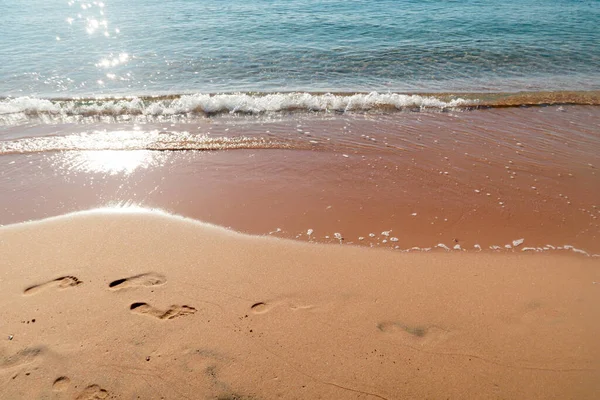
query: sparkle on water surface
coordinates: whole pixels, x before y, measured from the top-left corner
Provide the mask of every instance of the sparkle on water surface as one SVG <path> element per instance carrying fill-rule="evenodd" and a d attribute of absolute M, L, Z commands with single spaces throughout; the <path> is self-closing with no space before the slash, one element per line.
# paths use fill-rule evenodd
<path fill-rule="evenodd" d="M 352 92 L 389 91 L 406 93 L 571 90 L 597 89 L 600 60 L 598 20 L 600 11 L 596 1 L 558 0 L 550 2 L 545 0 L 489 2 L 478 0 L 466 2 L 377 0 L 329 0 L 243 1 L 190 0 L 98 1 L 75 0 L 61 1 L 30 0 L 5 2 L 0 19 L 0 58 L 6 61 L 0 67 L 0 96 L 82 97 L 212 92 L 296 91 L 305 92 Z"/>
<path fill-rule="evenodd" d="M 112 175 L 122 174 L 127 175 L 132 173 L 139 168 L 147 168 L 152 165 L 156 165 L 159 158 L 155 152 L 146 150 L 102 150 L 100 151 L 87 151 L 67 152 L 60 154 L 57 158 L 58 163 L 65 169 L 70 170 L 84 172 L 102 173 Z"/>

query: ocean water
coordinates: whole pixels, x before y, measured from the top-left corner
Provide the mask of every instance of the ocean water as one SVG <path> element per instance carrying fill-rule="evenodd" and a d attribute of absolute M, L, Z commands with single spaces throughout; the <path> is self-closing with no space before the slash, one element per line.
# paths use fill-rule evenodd
<path fill-rule="evenodd" d="M 377 92 L 423 93 L 496 92 L 600 89 L 600 0 L 504 0 L 500 2 L 484 0 L 227 0 L 115 0 L 93 1 L 2 0 L 0 23 L 0 96 L 58 98 L 236 92 Z"/>

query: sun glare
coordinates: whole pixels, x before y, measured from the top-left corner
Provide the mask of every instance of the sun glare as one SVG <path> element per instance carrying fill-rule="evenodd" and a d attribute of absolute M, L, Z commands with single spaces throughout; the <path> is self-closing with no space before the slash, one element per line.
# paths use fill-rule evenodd
<path fill-rule="evenodd" d="M 144 150 L 101 150 L 99 151 L 85 151 L 64 153 L 62 161 L 63 165 L 68 169 L 73 171 L 103 173 L 111 175 L 123 174 L 127 175 L 132 173 L 139 168 L 147 168 L 156 161 L 155 152 Z"/>

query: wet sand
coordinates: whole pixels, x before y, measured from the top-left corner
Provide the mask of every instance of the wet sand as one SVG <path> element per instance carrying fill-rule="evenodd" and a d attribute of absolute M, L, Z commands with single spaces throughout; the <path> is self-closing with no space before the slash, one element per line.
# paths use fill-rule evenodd
<path fill-rule="evenodd" d="M 272 238 L 252 237 L 168 215 L 138 211 L 111 213 L 98 211 L 0 228 L 2 329 L 0 356 L 0 398 L 216 398 L 220 399 L 319 398 L 474 398 L 595 399 L 600 391 L 599 296 L 599 259 L 557 254 L 406 254 L 347 246 L 305 244 Z"/>
<path fill-rule="evenodd" d="M 193 123 L 104 123 L 4 128 L 2 147 L 13 152 L 0 156 L 0 223 L 7 224 L 109 205 L 130 204 L 156 208 L 249 233 L 321 242 L 347 243 L 396 249 L 433 248 L 439 244 L 468 250 L 513 251 L 513 241 L 525 240 L 517 250 L 547 251 L 568 245 L 594 255 L 600 253 L 600 179 L 598 168 L 600 108 L 589 106 L 558 106 L 464 111 L 460 112 L 333 115 L 292 115 L 208 118 Z M 71 146 L 99 146 L 119 151 L 39 151 L 40 141 L 31 142 L 29 137 L 45 138 L 52 145 L 65 145 L 65 140 L 53 141 L 66 135 Z M 186 148 L 201 148 L 221 142 L 223 151 L 180 151 Z M 234 150 L 242 138 L 249 148 Z M 178 151 L 148 151 L 152 148 L 168 148 Z M 78 132 L 86 132 L 87 140 L 78 140 Z"/>

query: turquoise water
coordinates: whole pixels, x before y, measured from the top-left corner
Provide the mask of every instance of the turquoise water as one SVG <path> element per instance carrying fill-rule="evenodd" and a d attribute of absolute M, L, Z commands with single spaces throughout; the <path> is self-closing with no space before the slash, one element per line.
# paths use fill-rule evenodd
<path fill-rule="evenodd" d="M 488 92 L 563 90 L 599 90 L 600 84 L 600 1 L 554 0 L 455 1 L 427 0 L 291 0 L 219 1 L 197 0 L 113 0 L 95 1 L 1 0 L 0 24 L 0 96 L 64 97 L 108 95 L 139 95 L 260 91 L 265 92 L 293 91 L 312 92 Z"/>

